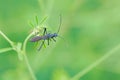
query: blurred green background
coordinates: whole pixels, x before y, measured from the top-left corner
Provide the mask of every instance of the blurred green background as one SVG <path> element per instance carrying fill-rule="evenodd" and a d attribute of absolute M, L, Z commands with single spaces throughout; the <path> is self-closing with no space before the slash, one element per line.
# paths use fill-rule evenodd
<path fill-rule="evenodd" d="M 45 17 L 45 16 L 49 16 L 45 23 L 47 27 L 51 29 L 51 32 L 56 32 L 58 28 L 59 20 L 59 15 L 61 12 L 62 16 L 62 25 L 59 34 L 61 36 L 67 41 L 63 42 L 65 41 L 59 38 L 55 39 L 58 41 L 56 43 L 52 42 L 51 41 L 50 45 L 38 52 L 36 48 L 34 48 L 34 44 L 30 42 L 28 42 L 27 49 L 27 53 L 30 63 L 31 66 L 38 80 L 66 80 L 66 79 L 74 76 L 79 72 L 83 70 L 88 66 L 101 57 L 107 52 L 120 43 L 120 0 L 0 0 L 0 30 L 4 32 L 10 39 L 16 42 L 23 42 L 26 37 L 30 32 L 32 29 L 29 24 L 30 21 L 35 24 L 35 16 L 38 16 L 39 20 L 39 21 Z M 0 54 L 0 80 L 31 80 L 31 77 L 27 68 L 24 62 L 19 60 L 18 57 L 17 53 L 14 51 L 11 51 Z M 120 57 L 120 51 L 118 51 L 113 55 L 111 56 L 103 62 L 81 78 L 80 80 L 120 80 L 120 61 L 119 63 Z M 0 37 L 0 49 L 5 48 L 10 46 L 8 42 L 1 36 Z M 67 44 L 68 46 L 65 45 Z"/>

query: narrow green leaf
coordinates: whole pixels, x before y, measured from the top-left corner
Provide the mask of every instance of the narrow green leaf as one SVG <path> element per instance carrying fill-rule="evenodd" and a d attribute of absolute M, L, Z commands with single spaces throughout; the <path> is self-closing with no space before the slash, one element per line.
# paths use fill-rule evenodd
<path fill-rule="evenodd" d="M 43 44 L 46 49 L 46 47 L 45 42 L 44 44 Z"/>
<path fill-rule="evenodd" d="M 36 18 L 36 23 L 38 27 L 38 16 L 34 17 Z"/>
<path fill-rule="evenodd" d="M 47 16 L 43 18 L 40 23 L 41 24 L 49 17 Z"/>
<path fill-rule="evenodd" d="M 29 24 L 32 25 L 30 26 L 34 28 L 34 26 L 32 22 L 29 22 Z"/>

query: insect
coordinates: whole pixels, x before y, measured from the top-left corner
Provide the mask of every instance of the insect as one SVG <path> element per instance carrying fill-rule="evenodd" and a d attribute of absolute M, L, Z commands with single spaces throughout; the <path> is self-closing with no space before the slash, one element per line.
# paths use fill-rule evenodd
<path fill-rule="evenodd" d="M 55 38 L 59 36 L 58 35 L 61 25 L 61 14 L 60 16 L 60 23 L 58 27 L 58 31 L 55 33 L 47 33 L 47 28 L 44 28 L 43 35 L 41 36 L 35 36 L 29 40 L 32 42 L 37 42 L 42 40 L 42 42 L 39 48 L 38 49 L 39 52 L 47 39 L 48 44 L 49 46 L 49 43 L 52 39 L 55 43 L 56 42 Z"/>

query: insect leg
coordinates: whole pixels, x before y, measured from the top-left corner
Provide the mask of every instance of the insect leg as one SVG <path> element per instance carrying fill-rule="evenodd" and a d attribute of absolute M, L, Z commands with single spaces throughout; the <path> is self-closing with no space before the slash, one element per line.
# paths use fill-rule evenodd
<path fill-rule="evenodd" d="M 39 52 L 44 44 L 45 41 L 45 39 L 41 44 L 39 48 L 38 49 Z"/>
<path fill-rule="evenodd" d="M 48 46 L 49 44 L 50 39 L 48 37 Z"/>
<path fill-rule="evenodd" d="M 47 34 L 47 28 L 44 29 L 46 29 L 45 34 Z"/>
<path fill-rule="evenodd" d="M 45 27 L 44 30 L 43 35 L 47 34 L 47 29 Z"/>
<path fill-rule="evenodd" d="M 57 41 L 53 38 L 52 38 L 55 43 Z"/>

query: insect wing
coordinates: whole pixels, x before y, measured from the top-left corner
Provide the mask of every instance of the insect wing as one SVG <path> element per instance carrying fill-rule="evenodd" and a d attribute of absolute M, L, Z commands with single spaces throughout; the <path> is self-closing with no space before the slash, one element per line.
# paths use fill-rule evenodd
<path fill-rule="evenodd" d="M 30 39 L 31 42 L 36 42 L 42 39 L 42 36 L 36 36 Z"/>

